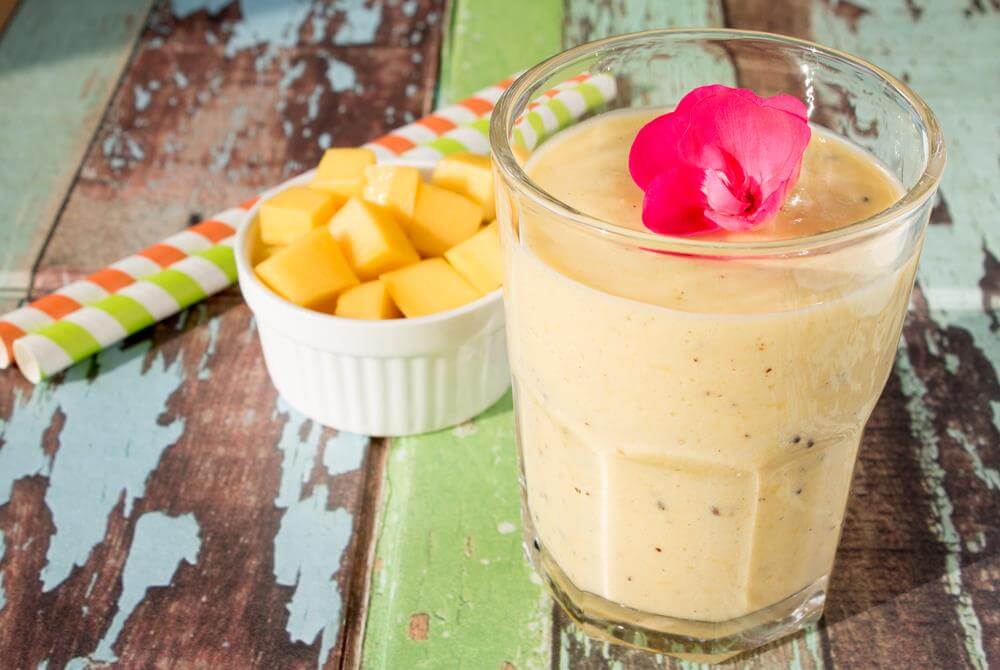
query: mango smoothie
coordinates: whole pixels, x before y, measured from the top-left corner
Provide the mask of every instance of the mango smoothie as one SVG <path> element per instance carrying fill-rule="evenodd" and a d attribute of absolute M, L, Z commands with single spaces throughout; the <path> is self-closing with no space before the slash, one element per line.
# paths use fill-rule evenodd
<path fill-rule="evenodd" d="M 862 431 L 890 372 L 912 284 L 920 241 L 899 230 L 817 254 L 745 254 L 727 251 L 725 246 L 747 241 L 774 244 L 843 228 L 887 208 L 904 193 L 899 183 L 866 152 L 815 125 L 798 181 L 778 216 L 760 229 L 744 233 L 715 232 L 698 239 L 716 243 L 718 252 L 676 253 L 624 243 L 612 227 L 641 231 L 642 192 L 633 184 L 628 171 L 628 149 L 640 126 L 664 110 L 630 110 L 602 114 L 559 134 L 535 151 L 523 168 L 534 185 L 579 213 L 613 224 L 605 235 L 586 230 L 525 201 L 517 212 L 500 210 L 505 251 L 509 345 L 514 382 L 528 539 L 558 589 L 577 591 L 625 611 L 689 622 L 732 623 L 784 603 L 790 612 L 813 598 L 821 604 L 834 558 Z"/>

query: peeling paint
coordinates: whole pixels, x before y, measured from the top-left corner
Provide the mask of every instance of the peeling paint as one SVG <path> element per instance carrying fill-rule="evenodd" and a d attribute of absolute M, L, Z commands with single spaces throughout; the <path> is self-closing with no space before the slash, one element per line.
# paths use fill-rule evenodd
<path fill-rule="evenodd" d="M 312 644 L 321 635 L 321 647 L 317 667 L 321 669 L 336 641 L 341 615 L 341 596 L 333 576 L 339 568 L 340 559 L 350 539 L 353 524 L 351 515 L 344 509 L 327 510 L 326 505 L 328 490 L 324 484 L 314 488 L 312 495 L 291 505 L 283 517 L 275 541 L 274 573 L 278 584 L 296 587 L 287 606 L 289 617 L 286 627 L 291 640 Z"/>
<path fill-rule="evenodd" d="M 958 443 L 968 455 L 972 464 L 972 470 L 977 477 L 986 484 L 987 488 L 994 491 L 1000 491 L 1000 472 L 993 468 L 987 467 L 983 462 L 979 452 L 982 445 L 975 443 L 963 432 L 950 426 L 947 430 L 948 435 Z"/>
<path fill-rule="evenodd" d="M 323 445 L 322 463 L 330 477 L 358 469 L 362 462 L 369 438 L 344 431 L 324 441 L 323 429 L 278 399 L 274 413 L 275 420 L 286 419 L 277 446 L 283 454 L 280 486 L 274 505 L 286 509 L 275 541 L 275 576 L 279 584 L 296 587 L 288 606 L 289 618 L 286 627 L 291 640 L 312 643 L 321 635 L 320 668 L 325 663 L 339 631 L 341 615 L 341 597 L 334 577 L 353 531 L 353 518 L 346 509 L 326 509 L 329 490 L 326 485 L 317 485 L 310 496 L 303 497 L 304 484 L 309 480 L 317 459 L 318 451 Z"/>
<path fill-rule="evenodd" d="M 140 517 L 136 525 L 134 537 L 122 574 L 122 592 L 118 599 L 117 613 L 90 660 L 112 662 L 118 660 L 112 647 L 128 618 L 145 597 L 148 588 L 169 586 L 182 560 L 195 565 L 201 544 L 198 523 L 191 513 L 172 518 L 160 512 L 150 512 Z"/>
<path fill-rule="evenodd" d="M 382 9 L 381 4 L 377 2 L 367 5 L 355 0 L 339 0 L 332 6 L 344 13 L 344 20 L 333 37 L 333 43 L 342 46 L 370 44 L 374 42 L 378 28 L 382 19 Z"/>
<path fill-rule="evenodd" d="M 319 114 L 319 105 L 320 99 L 325 88 L 321 85 L 316 85 L 307 99 L 307 114 L 306 121 L 313 121 L 317 119 Z"/>
<path fill-rule="evenodd" d="M 359 469 L 362 463 L 366 448 L 371 439 L 366 436 L 345 432 L 339 432 L 335 437 L 329 440 L 325 446 L 323 457 L 323 464 L 330 476 L 334 476 Z"/>
<path fill-rule="evenodd" d="M 873 59 L 889 71 L 910 73 L 910 84 L 926 99 L 941 121 L 950 157 L 941 184 L 954 225 L 929 226 L 917 275 L 934 321 L 943 328 L 955 326 L 965 329 L 996 370 L 1000 363 L 1000 348 L 982 311 L 983 297 L 979 284 L 986 252 L 997 256 L 1000 251 L 1000 228 L 996 224 L 996 212 L 1000 210 L 1000 191 L 996 177 L 996 161 L 1000 151 L 1000 134 L 982 130 L 993 126 L 1000 111 L 1000 99 L 990 86 L 978 86 L 983 80 L 998 81 L 988 55 L 996 48 L 996 22 L 968 20 L 949 3 L 929 4 L 921 21 L 909 24 L 901 31 L 899 13 L 883 10 L 869 12 L 859 19 L 856 33 L 830 10 L 828 3 L 813 3 L 812 23 L 818 40 Z M 968 67 L 941 67 L 942 62 L 967 62 Z"/>
<path fill-rule="evenodd" d="M 279 49 L 287 49 L 295 46 L 298 41 L 298 35 L 311 10 L 311 6 L 308 0 L 240 0 L 242 20 L 233 25 L 233 30 L 226 47 L 226 55 L 231 57 L 241 50 L 263 47 L 261 55 L 255 61 L 256 71 L 262 71 L 270 64 Z"/>
<path fill-rule="evenodd" d="M 305 60 L 300 60 L 287 68 L 279 81 L 278 89 L 283 92 L 288 90 L 304 73 L 306 68 L 306 64 Z"/>
<path fill-rule="evenodd" d="M 149 106 L 151 99 L 151 93 L 140 85 L 136 85 L 133 87 L 134 101 L 134 106 L 137 111 L 143 111 Z"/>
<path fill-rule="evenodd" d="M 355 71 L 350 65 L 331 57 L 327 58 L 326 77 L 330 84 L 331 90 L 335 93 L 352 90 L 357 84 L 357 79 Z"/>
<path fill-rule="evenodd" d="M 171 12 L 178 18 L 183 19 L 199 11 L 204 10 L 211 14 L 216 14 L 231 3 L 232 0 L 171 0 Z"/>
<path fill-rule="evenodd" d="M 228 166 L 232 156 L 232 153 L 236 145 L 238 135 L 242 132 L 247 116 L 248 112 L 245 107 L 240 106 L 233 109 L 230 114 L 230 129 L 221 145 L 211 151 L 212 159 L 209 165 L 210 172 L 220 172 Z"/>
<path fill-rule="evenodd" d="M 914 369 L 904 344 L 900 348 L 896 363 L 896 370 L 904 394 L 914 436 L 919 442 L 918 461 L 926 486 L 931 497 L 931 510 L 934 520 L 930 528 L 945 549 L 945 574 L 941 577 L 947 592 L 956 598 L 955 611 L 964 635 L 964 644 L 970 665 L 978 670 L 986 670 L 985 652 L 983 647 L 982 626 L 969 595 L 964 588 L 961 567 L 962 541 L 953 519 L 954 506 L 944 485 L 945 471 L 941 465 L 938 439 L 934 426 L 934 413 L 923 401 L 927 388 Z"/>
<path fill-rule="evenodd" d="M 283 455 L 281 467 L 281 479 L 275 505 L 281 508 L 288 508 L 299 500 L 303 486 L 308 480 L 315 461 L 321 438 L 321 431 L 315 423 L 296 412 L 279 397 L 276 403 L 273 418 L 277 421 L 284 417 L 285 421 L 277 446 Z"/>
<path fill-rule="evenodd" d="M 41 474 L 49 479 L 45 497 L 56 531 L 50 540 L 46 564 L 40 573 L 44 591 L 50 591 L 67 578 L 74 566 L 82 566 L 93 548 L 104 536 L 111 511 L 122 501 L 124 517 L 131 515 L 133 502 L 144 495 L 146 478 L 154 470 L 164 451 L 183 433 L 184 419 L 162 420 L 169 397 L 183 384 L 183 371 L 177 361 L 169 365 L 158 355 L 143 373 L 144 355 L 152 344 L 147 340 L 125 349 L 118 345 L 102 352 L 95 359 L 72 367 L 61 382 L 36 387 L 30 402 L 16 400 L 12 416 L 0 425 L 4 446 L 0 451 L 0 506 L 8 502 L 15 482 L 24 477 Z M 57 437 L 60 446 L 51 462 L 42 449 L 42 437 L 60 411 L 65 417 L 62 431 Z M 111 432 L 93 418 L 105 415 L 109 406 L 118 408 L 116 430 Z M 92 380 L 87 377 L 92 365 L 100 373 Z M 80 472 L 93 473 L 89 478 L 80 478 Z"/>
<path fill-rule="evenodd" d="M 198 380 L 207 380 L 210 376 L 210 363 L 211 357 L 215 354 L 221 325 L 221 318 L 217 317 L 209 319 L 206 325 L 206 329 L 208 334 L 208 342 L 205 350 L 203 353 L 198 366 Z M 204 316 L 204 305 L 198 306 L 202 312 L 202 316 Z"/>

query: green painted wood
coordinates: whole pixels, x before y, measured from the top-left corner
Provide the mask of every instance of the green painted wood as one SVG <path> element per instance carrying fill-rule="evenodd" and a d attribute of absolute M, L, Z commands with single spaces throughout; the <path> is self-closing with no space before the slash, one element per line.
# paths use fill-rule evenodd
<path fill-rule="evenodd" d="M 422 668 L 455 667 L 533 668 L 548 665 L 551 603 L 522 556 L 510 399 L 506 399 L 473 423 L 434 435 L 395 441 L 390 448 L 384 486 L 385 493 L 364 642 L 364 668 Z M 558 51 L 562 41 L 563 2 L 556 0 L 455 0 L 443 46 L 439 101 L 458 99 Z"/>
<path fill-rule="evenodd" d="M 522 556 L 519 502 L 510 395 L 474 421 L 428 436 L 399 439 L 391 446 L 387 467 L 382 528 L 379 535 L 364 653 L 364 667 L 373 669 L 500 668 L 538 668 L 547 664 L 550 602 Z"/>
<path fill-rule="evenodd" d="M 0 38 L 0 128 L 4 129 L 4 156 L 8 158 L 0 162 L 0 201 L 3 205 L 4 224 L 0 228 L 0 287 L 28 288 L 31 268 L 55 219 L 134 45 L 153 0 L 89 0 L 85 2 L 66 2 L 62 0 L 33 0 L 22 3 Z"/>
<path fill-rule="evenodd" d="M 562 40 L 563 0 L 453 0 L 451 22 L 445 37 L 439 86 L 439 103 L 460 99 L 493 82 L 526 68 L 558 51 Z"/>

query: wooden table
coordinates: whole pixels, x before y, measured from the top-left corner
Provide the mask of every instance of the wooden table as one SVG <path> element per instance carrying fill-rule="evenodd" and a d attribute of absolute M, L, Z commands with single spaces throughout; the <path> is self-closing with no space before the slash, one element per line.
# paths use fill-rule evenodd
<path fill-rule="evenodd" d="M 0 311 L 58 286 L 310 166 L 328 145 L 355 145 L 384 131 L 566 46 L 606 35 L 651 27 L 727 26 L 777 31 L 817 40 L 870 58 L 912 83 L 942 118 L 951 153 L 896 367 L 865 437 L 825 620 L 813 629 L 730 663 L 739 668 L 984 668 L 1000 661 L 1000 387 L 998 383 L 1000 154 L 1000 7 L 996 0 L 672 0 L 411 0 L 268 3 L 248 0 L 22 0 L 0 40 Z M 686 664 L 590 642 L 554 607 L 521 557 L 509 397 L 474 422 L 435 435 L 384 442 L 318 428 L 280 402 L 267 379 L 250 314 L 234 288 L 33 389 L 14 370 L 0 374 L 0 668 L 313 668 L 678 668 Z"/>

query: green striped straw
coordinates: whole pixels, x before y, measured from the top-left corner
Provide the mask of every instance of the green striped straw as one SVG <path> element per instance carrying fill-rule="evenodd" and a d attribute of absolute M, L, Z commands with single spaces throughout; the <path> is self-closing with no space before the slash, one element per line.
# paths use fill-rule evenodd
<path fill-rule="evenodd" d="M 587 114 L 601 108 L 616 96 L 617 90 L 614 77 L 607 74 L 591 74 L 587 73 L 567 80 L 542 94 L 528 105 L 526 112 L 515 124 L 514 133 L 515 141 L 527 149 L 532 150 L 545 138 L 566 127 Z M 489 116 L 450 130 L 437 139 L 402 153 L 399 157 L 411 160 L 435 161 L 446 155 L 462 152 L 469 152 L 484 155 L 489 154 Z"/>
<path fill-rule="evenodd" d="M 237 275 L 231 237 L 224 242 L 193 254 L 154 274 L 145 277 L 98 301 L 88 305 L 15 341 L 13 347 L 14 357 L 20 370 L 29 381 L 35 384 L 164 319 L 235 283 Z"/>

